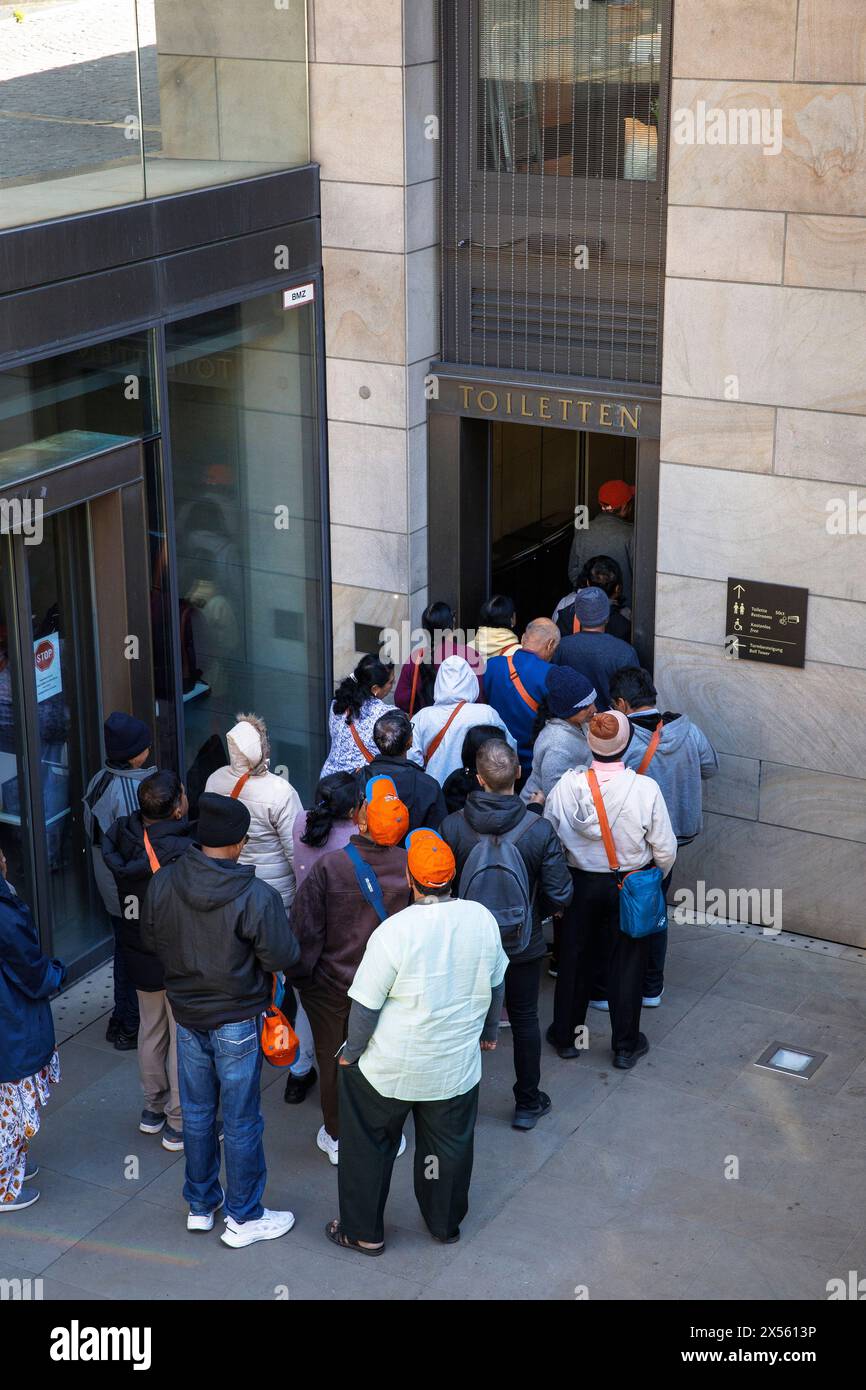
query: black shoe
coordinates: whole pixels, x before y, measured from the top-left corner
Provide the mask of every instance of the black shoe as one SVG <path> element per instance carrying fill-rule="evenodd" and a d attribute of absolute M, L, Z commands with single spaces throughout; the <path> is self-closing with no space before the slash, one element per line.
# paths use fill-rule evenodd
<path fill-rule="evenodd" d="M 555 956 L 551 956 L 548 966 L 547 972 L 550 977 L 555 979 L 558 978 L 558 962 Z"/>
<path fill-rule="evenodd" d="M 613 1066 L 618 1069 L 632 1069 L 638 1061 L 649 1052 L 649 1043 L 644 1033 L 639 1033 L 637 1047 L 632 1051 L 619 1051 L 614 1053 L 613 1060 Z"/>
<path fill-rule="evenodd" d="M 115 1017 L 110 1018 L 106 1030 L 105 1037 L 108 1042 L 114 1043 L 120 1031 L 120 1023 Z"/>
<path fill-rule="evenodd" d="M 556 1050 L 559 1057 L 564 1060 L 569 1060 L 579 1058 L 581 1052 L 574 1045 L 562 1046 L 559 1045 L 553 1033 L 553 1026 L 551 1025 L 547 1030 L 545 1036 L 548 1043 Z"/>
<path fill-rule="evenodd" d="M 289 1104 L 299 1104 L 303 1102 L 307 1094 L 317 1081 L 317 1070 L 313 1067 L 304 1076 L 296 1078 L 290 1074 L 287 1079 L 284 1095 L 285 1102 Z"/>
<path fill-rule="evenodd" d="M 128 1032 L 119 1028 L 114 1041 L 114 1046 L 116 1050 L 124 1051 L 135 1050 L 138 1048 L 138 1032 Z"/>
<path fill-rule="evenodd" d="M 512 1123 L 512 1127 L 519 1130 L 530 1130 L 534 1128 L 539 1119 L 549 1113 L 552 1107 L 551 1098 L 545 1093 L 539 1090 L 538 1094 L 539 1102 L 537 1106 L 531 1109 L 516 1107 Z"/>

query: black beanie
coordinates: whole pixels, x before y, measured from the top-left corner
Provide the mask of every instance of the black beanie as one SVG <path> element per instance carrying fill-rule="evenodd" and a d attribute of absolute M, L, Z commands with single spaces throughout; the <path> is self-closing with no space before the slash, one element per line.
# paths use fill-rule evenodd
<path fill-rule="evenodd" d="M 250 825 L 250 814 L 247 808 L 240 800 L 213 793 L 203 793 L 198 802 L 198 842 L 205 848 L 220 848 L 235 845 L 243 839 Z"/>
<path fill-rule="evenodd" d="M 115 710 L 104 723 L 104 733 L 106 756 L 109 762 L 128 762 L 152 746 L 151 731 L 145 723 L 134 717 Z"/>

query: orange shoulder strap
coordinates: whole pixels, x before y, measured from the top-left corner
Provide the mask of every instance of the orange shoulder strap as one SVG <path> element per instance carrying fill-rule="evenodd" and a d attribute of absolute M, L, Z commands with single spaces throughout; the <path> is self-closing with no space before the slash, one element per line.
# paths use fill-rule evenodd
<path fill-rule="evenodd" d="M 153 849 L 150 839 L 146 830 L 144 832 L 144 845 L 152 873 L 155 874 L 160 870 L 161 865 Z"/>
<path fill-rule="evenodd" d="M 466 704 L 466 700 L 461 700 L 455 707 L 448 719 L 444 725 L 428 746 L 424 758 L 424 768 L 426 768 L 442 742 L 450 726 L 462 707 Z"/>
<path fill-rule="evenodd" d="M 587 772 L 587 779 L 597 812 L 602 838 L 605 848 L 610 868 L 615 873 L 618 869 L 618 860 L 606 809 L 596 774 L 591 767 Z"/>
<path fill-rule="evenodd" d="M 660 718 L 655 729 L 643 758 L 636 771 L 638 775 L 645 774 L 651 763 L 660 743 L 664 721 Z"/>
<path fill-rule="evenodd" d="M 354 741 L 367 763 L 372 762 L 374 755 L 370 753 L 357 731 L 354 723 L 347 720 Z"/>
<path fill-rule="evenodd" d="M 506 658 L 508 664 L 509 674 L 515 689 L 520 697 L 533 712 L 537 712 L 539 707 L 539 702 L 529 695 L 522 682 L 517 672 L 512 655 L 508 654 Z"/>
<path fill-rule="evenodd" d="M 575 635 L 579 633 L 582 630 L 580 621 L 576 614 L 576 610 L 573 617 L 573 622 L 572 633 Z"/>
<path fill-rule="evenodd" d="M 421 662 L 419 657 L 416 661 L 413 657 L 413 672 L 409 708 L 409 717 L 413 717 L 419 680 L 420 666 Z"/>
<path fill-rule="evenodd" d="M 230 795 L 231 799 L 238 799 L 242 790 L 251 774 L 249 771 L 240 777 L 236 783 Z"/>

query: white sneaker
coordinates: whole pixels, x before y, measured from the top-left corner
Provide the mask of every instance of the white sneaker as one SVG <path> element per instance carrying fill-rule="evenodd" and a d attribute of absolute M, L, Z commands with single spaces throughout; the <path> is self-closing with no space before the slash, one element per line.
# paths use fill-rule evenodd
<path fill-rule="evenodd" d="M 664 992 L 664 987 L 660 994 L 656 996 L 642 998 L 642 1007 L 654 1008 L 660 1006 Z"/>
<path fill-rule="evenodd" d="M 187 1221 L 187 1229 L 190 1231 L 197 1231 L 208 1232 L 213 1229 L 214 1221 L 214 1214 L 224 1206 L 225 1198 L 224 1192 L 220 1201 L 212 1212 L 204 1214 L 194 1214 L 191 1210 L 188 1214 Z"/>
<path fill-rule="evenodd" d="M 226 1229 L 221 1236 L 222 1242 L 233 1248 L 242 1248 L 260 1241 L 276 1239 L 287 1233 L 294 1224 L 295 1218 L 291 1212 L 265 1209 L 260 1219 L 237 1224 L 230 1216 L 225 1218 Z"/>
<path fill-rule="evenodd" d="M 405 1152 L 407 1147 L 407 1143 L 405 1138 L 405 1134 L 401 1134 L 401 1139 L 400 1146 L 398 1150 L 397 1157 L 401 1156 Z"/>
<path fill-rule="evenodd" d="M 607 1000 L 589 1000 L 589 1007 L 602 1011 L 609 1011 L 609 1004 Z"/>
<path fill-rule="evenodd" d="M 332 1165 L 338 1165 L 339 1159 L 339 1141 L 332 1138 L 323 1125 L 320 1129 L 318 1133 L 316 1142 L 319 1149 L 326 1153 Z"/>

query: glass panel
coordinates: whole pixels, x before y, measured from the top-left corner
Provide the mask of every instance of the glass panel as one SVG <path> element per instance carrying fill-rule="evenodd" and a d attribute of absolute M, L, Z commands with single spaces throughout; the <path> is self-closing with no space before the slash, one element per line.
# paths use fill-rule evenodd
<path fill-rule="evenodd" d="M 166 333 L 184 695 L 186 754 L 190 791 L 194 796 L 208 770 L 226 756 L 207 744 L 214 735 L 222 739 L 240 710 L 257 712 L 269 722 L 273 769 L 283 765 L 303 798 L 311 793 L 324 757 L 323 603 L 314 308 L 309 304 L 284 311 L 280 292 L 173 324 Z"/>
<path fill-rule="evenodd" d="M 99 711 L 86 509 L 81 507 L 45 519 L 43 544 L 25 550 L 29 574 L 38 724 L 37 756 L 42 790 L 48 865 L 47 893 L 50 900 L 54 954 L 70 963 L 107 937 L 111 928 L 92 881 L 82 811 L 82 799 L 91 767 L 99 765 Z"/>
<path fill-rule="evenodd" d="M 172 613 L 169 588 L 169 550 L 161 443 L 155 440 L 146 445 L 146 465 L 151 631 L 153 655 L 156 755 L 153 761 L 163 768 L 177 768 L 180 764 L 178 745 L 178 723 L 175 703 L 173 650 L 172 645 Z M 196 681 L 195 672 L 187 668 L 184 673 L 189 689 Z"/>
<path fill-rule="evenodd" d="M 136 51 L 136 20 L 134 0 L 76 0 L 63 4 L 26 4 L 1 6 L 3 39 L 0 43 L 0 228 L 74 215 L 143 198 L 144 194 Z"/>
<path fill-rule="evenodd" d="M 483 169 L 584 178 L 606 178 L 654 182 L 657 174 L 657 128 L 662 40 L 661 1 L 595 0 L 579 9 L 572 0 L 483 0 L 480 13 L 480 95 L 478 148 Z"/>
<path fill-rule="evenodd" d="M 142 437 L 155 429 L 155 396 L 152 388 L 151 333 L 145 332 L 0 372 L 0 486 L 15 482 L 51 468 Z"/>
<path fill-rule="evenodd" d="M 26 755 L 19 683 L 21 674 L 17 669 L 15 636 L 11 621 L 12 607 L 11 584 L 11 546 L 8 537 L 0 537 L 0 847 L 7 860 L 7 877 L 18 893 L 32 908 L 35 904 L 34 898 L 30 835 L 31 820 L 26 771 Z"/>
<path fill-rule="evenodd" d="M 146 196 L 153 197 L 299 166 L 309 161 L 306 0 L 181 0 L 138 0 L 143 122 L 146 133 Z"/>

